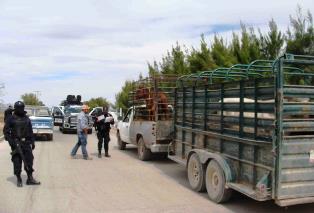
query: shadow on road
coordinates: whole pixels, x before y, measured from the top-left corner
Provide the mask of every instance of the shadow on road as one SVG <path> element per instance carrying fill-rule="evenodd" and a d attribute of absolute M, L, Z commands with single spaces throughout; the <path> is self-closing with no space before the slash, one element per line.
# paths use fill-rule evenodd
<path fill-rule="evenodd" d="M 12 184 L 16 185 L 17 181 L 16 176 L 10 176 L 12 177 L 8 177 L 7 180 L 7 181 L 12 183 Z M 24 184 L 26 179 L 27 179 L 27 175 L 22 174 L 21 176 L 23 181 Z"/>
<path fill-rule="evenodd" d="M 282 213 L 293 213 L 297 212 L 308 213 L 312 213 L 314 208 L 314 204 L 304 204 L 295 206 L 287 207 L 280 207 L 275 204 L 273 200 L 267 201 L 262 202 L 256 201 L 238 192 L 234 192 L 232 197 L 227 203 L 221 204 L 227 209 L 233 212 L 250 213 L 252 212 L 257 213 Z M 162 173 L 179 184 L 192 191 L 190 188 L 186 172 L 185 167 L 182 166 L 174 162 L 159 155 L 154 155 L 151 161 L 146 161 L 145 163 L 152 165 L 158 169 Z M 124 153 L 129 156 L 138 160 L 137 152 L 137 148 L 132 145 L 127 145 L 126 150 L 120 150 Z M 201 193 L 194 192 L 207 199 L 208 199 L 207 192 Z M 116 150 L 118 150 L 117 146 L 112 147 Z M 209 199 L 208 202 L 212 202 Z"/>

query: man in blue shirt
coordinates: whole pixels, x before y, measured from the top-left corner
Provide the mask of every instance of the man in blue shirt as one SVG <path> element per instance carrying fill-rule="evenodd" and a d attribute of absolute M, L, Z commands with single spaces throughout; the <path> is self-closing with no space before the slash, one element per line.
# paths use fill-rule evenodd
<path fill-rule="evenodd" d="M 73 148 L 71 154 L 72 158 L 75 158 L 75 156 L 79 147 L 81 146 L 83 157 L 86 160 L 93 160 L 88 155 L 86 147 L 87 145 L 87 138 L 89 125 L 88 124 L 88 117 L 89 107 L 86 105 L 84 105 L 83 104 L 81 113 L 78 115 L 77 122 L 77 127 L 78 141 L 74 147 Z"/>

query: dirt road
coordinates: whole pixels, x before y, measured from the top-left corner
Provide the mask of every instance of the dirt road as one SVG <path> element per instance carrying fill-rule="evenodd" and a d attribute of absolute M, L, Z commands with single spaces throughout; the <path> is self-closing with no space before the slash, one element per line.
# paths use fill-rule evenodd
<path fill-rule="evenodd" d="M 42 182 L 42 186 L 25 186 L 21 188 L 16 187 L 15 178 L 12 174 L 12 166 L 9 153 L 10 149 L 6 142 L 0 143 L 0 213 L 87 213 L 120 212 L 192 212 L 196 213 L 207 212 L 269 212 L 313 212 L 314 205 L 304 205 L 291 207 L 286 210 L 277 206 L 272 202 L 257 202 L 237 193 L 229 203 L 222 205 L 218 205 L 208 200 L 206 193 L 196 193 L 190 189 L 186 176 L 185 169 L 172 161 L 158 157 L 149 162 L 138 161 L 136 148 L 130 146 L 124 152 L 117 149 L 114 134 L 110 146 L 112 158 L 96 158 L 96 152 L 97 142 L 94 134 L 88 137 L 88 151 L 94 160 L 88 161 L 81 159 L 70 159 L 69 153 L 77 139 L 75 134 L 62 134 L 56 129 L 53 142 L 40 141 L 36 142 L 35 157 L 35 177 Z M 26 180 L 26 175 L 23 171 L 23 179 Z"/>

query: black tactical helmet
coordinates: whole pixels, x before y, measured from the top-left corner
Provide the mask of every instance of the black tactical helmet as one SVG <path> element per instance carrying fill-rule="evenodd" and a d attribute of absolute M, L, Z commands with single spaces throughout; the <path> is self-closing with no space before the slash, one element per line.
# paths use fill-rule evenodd
<path fill-rule="evenodd" d="M 23 108 L 24 109 L 25 108 L 25 104 L 21 101 L 17 101 L 16 103 L 15 101 L 14 108 L 14 109 Z"/>
<path fill-rule="evenodd" d="M 14 113 L 19 116 L 24 116 L 25 114 L 24 110 L 25 106 L 25 104 L 21 101 L 17 101 L 16 103 L 15 101 L 14 108 Z"/>

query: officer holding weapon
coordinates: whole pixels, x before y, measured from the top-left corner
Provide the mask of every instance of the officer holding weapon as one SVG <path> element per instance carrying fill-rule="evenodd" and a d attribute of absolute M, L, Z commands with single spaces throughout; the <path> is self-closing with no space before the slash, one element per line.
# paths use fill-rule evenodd
<path fill-rule="evenodd" d="M 22 161 L 24 164 L 24 169 L 26 172 L 28 177 L 26 183 L 28 185 L 37 185 L 41 184 L 32 177 L 33 170 L 33 161 L 34 157 L 32 152 L 35 148 L 34 138 L 31 121 L 26 114 L 24 110 L 25 106 L 23 102 L 17 101 L 14 105 L 14 114 L 7 119 L 3 130 L 4 135 L 6 140 L 8 141 L 12 151 L 11 153 L 12 157 L 11 159 L 13 163 L 14 169 L 14 173 L 17 178 L 17 186 L 22 187 L 23 185 L 21 176 L 22 166 Z"/>

